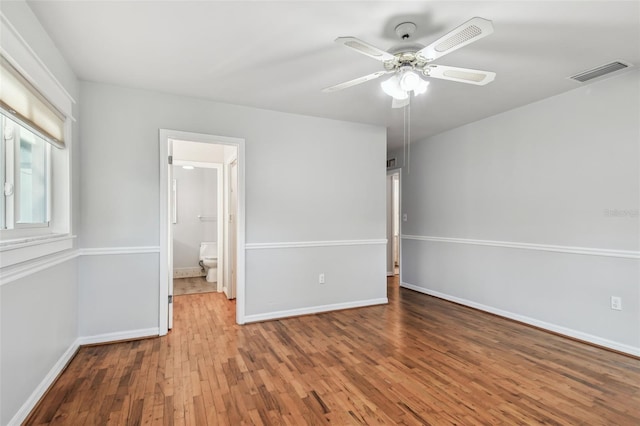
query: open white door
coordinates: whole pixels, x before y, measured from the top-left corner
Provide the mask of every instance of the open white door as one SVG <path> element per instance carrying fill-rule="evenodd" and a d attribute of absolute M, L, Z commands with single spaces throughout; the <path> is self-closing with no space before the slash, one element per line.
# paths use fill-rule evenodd
<path fill-rule="evenodd" d="M 168 182 L 167 186 L 169 190 L 167 195 L 169 202 L 169 210 L 168 214 L 171 219 L 168 224 L 167 234 L 168 276 L 168 312 L 167 325 L 169 330 L 173 328 L 173 295 L 174 291 L 173 272 L 173 224 L 176 223 L 177 208 L 176 199 L 176 182 L 174 178 L 173 161 L 173 142 L 170 138 L 168 141 L 168 167 L 167 172 Z"/>
<path fill-rule="evenodd" d="M 386 182 L 387 196 L 387 276 L 394 276 L 399 265 L 400 259 L 400 174 L 398 170 L 387 171 L 387 182 Z"/>
<path fill-rule="evenodd" d="M 393 229 L 393 175 L 387 174 L 386 181 L 386 227 L 387 247 L 386 266 L 387 276 L 394 276 L 393 255 L 393 236 L 394 238 Z"/>
<path fill-rule="evenodd" d="M 238 167 L 237 158 L 229 164 L 229 210 L 228 222 L 229 260 L 228 264 L 229 268 L 229 283 L 224 287 L 226 295 L 228 299 L 234 299 L 236 295 L 237 269 L 237 235 L 238 229 L 237 225 L 238 187 Z"/>

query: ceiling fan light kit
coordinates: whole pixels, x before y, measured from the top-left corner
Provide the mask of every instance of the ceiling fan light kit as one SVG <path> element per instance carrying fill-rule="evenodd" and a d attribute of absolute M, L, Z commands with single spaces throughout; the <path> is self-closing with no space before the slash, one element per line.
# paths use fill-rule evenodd
<path fill-rule="evenodd" d="M 413 91 L 413 96 L 417 96 L 426 92 L 429 84 L 429 82 L 421 78 L 414 70 L 407 66 L 406 69 L 402 70 L 381 83 L 381 87 L 384 92 L 395 100 L 400 101 L 407 100 Z M 406 103 L 396 102 L 392 102 L 392 108 L 398 108 L 406 105 Z"/>
<path fill-rule="evenodd" d="M 411 95 L 416 96 L 426 92 L 429 83 L 426 79 L 434 78 L 476 85 L 486 85 L 495 79 L 495 73 L 486 71 L 431 64 L 431 62 L 443 56 L 489 35 L 493 32 L 493 26 L 490 20 L 478 17 L 474 17 L 468 21 L 426 46 L 409 41 L 415 32 L 417 27 L 413 22 L 405 22 L 395 26 L 395 32 L 403 43 L 386 51 L 378 48 L 354 37 L 339 37 L 335 41 L 360 53 L 382 62 L 385 70 L 374 73 L 323 89 L 324 92 L 333 92 L 357 85 L 380 77 L 387 74 L 394 74 L 380 85 L 384 92 L 393 98 L 392 107 L 406 106 Z"/>

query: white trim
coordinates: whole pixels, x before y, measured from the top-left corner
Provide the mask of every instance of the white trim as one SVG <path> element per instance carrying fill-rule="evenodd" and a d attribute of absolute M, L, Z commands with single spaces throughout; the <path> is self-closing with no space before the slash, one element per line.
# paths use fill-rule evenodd
<path fill-rule="evenodd" d="M 0 10 L 0 29 L 2 33 L 0 37 L 3 41 L 0 50 L 5 57 L 37 88 L 42 92 L 44 96 L 68 117 L 75 121 L 72 112 L 72 105 L 77 103 L 65 88 L 21 35 L 5 15 Z"/>
<path fill-rule="evenodd" d="M 283 318 L 297 316 L 313 314 L 331 311 L 343 310 L 348 309 L 386 304 L 388 304 L 388 299 L 386 298 L 381 298 L 358 301 L 341 303 L 294 309 L 282 311 L 278 311 L 260 314 L 249 315 L 245 316 L 246 323 L 256 322 Z"/>
<path fill-rule="evenodd" d="M 45 257 L 41 257 L 32 261 L 26 261 L 10 267 L 4 268 L 0 276 L 0 286 L 1 286 L 57 265 L 80 256 L 120 255 L 134 255 L 159 253 L 161 249 L 157 246 L 150 246 L 148 247 L 115 247 L 93 248 L 84 248 L 73 250 L 58 251 L 53 255 Z M 72 240 L 76 236 L 61 238 L 60 241 L 65 241 Z"/>
<path fill-rule="evenodd" d="M 387 271 L 387 277 L 391 277 L 395 275 L 395 271 Z"/>
<path fill-rule="evenodd" d="M 143 246 L 141 247 L 112 247 L 90 248 L 83 248 L 79 249 L 81 255 L 86 256 L 115 255 L 142 254 L 156 253 L 160 252 L 160 246 Z"/>
<path fill-rule="evenodd" d="M 191 166 L 199 168 L 211 168 L 220 169 L 223 167 L 223 163 L 209 162 L 202 162 L 187 160 L 178 160 L 174 158 L 172 164 L 175 166 Z"/>
<path fill-rule="evenodd" d="M 470 307 L 493 314 L 560 334 L 566 336 L 636 356 L 640 356 L 640 347 L 635 347 L 613 341 L 565 327 L 542 321 L 532 318 L 482 304 L 465 299 L 449 295 L 404 282 L 400 282 L 400 286 L 408 289 Z"/>
<path fill-rule="evenodd" d="M 368 239 L 366 240 L 343 240 L 321 241 L 310 241 L 288 242 L 255 243 L 248 243 L 244 246 L 247 250 L 268 249 L 298 248 L 313 247 L 351 246 L 364 245 L 378 245 L 387 243 L 387 239 Z"/>
<path fill-rule="evenodd" d="M 89 345 L 94 344 L 109 343 L 126 340 L 130 340 L 151 337 L 155 337 L 159 336 L 159 329 L 156 327 L 154 328 L 141 329 L 117 332 L 107 333 L 96 335 L 80 337 L 78 341 L 80 345 Z"/>
<path fill-rule="evenodd" d="M 20 425 L 27 417 L 42 397 L 52 385 L 57 378 L 63 371 L 69 362 L 72 360 L 80 346 L 79 339 L 76 339 L 62 355 L 35 389 L 8 423 L 9 426 Z"/>
<path fill-rule="evenodd" d="M 61 235 L 57 234 L 50 234 L 43 236 L 43 235 L 13 240 L 7 240 L 0 242 L 0 252 L 1 256 L 0 267 L 4 268 L 12 265 L 41 257 L 72 248 L 74 243 L 71 241 L 77 237 L 75 235 L 65 234 Z"/>
<path fill-rule="evenodd" d="M 410 235 L 402 235 L 401 239 L 423 241 L 452 243 L 472 245 L 491 246 L 498 247 L 544 251 L 574 254 L 637 259 L 640 259 L 640 251 L 619 250 L 596 248 L 579 247 L 537 244 L 529 243 L 466 239 Z"/>
<path fill-rule="evenodd" d="M 93 344 L 106 343 L 150 337 L 158 337 L 158 328 L 149 328 L 145 329 L 134 330 L 82 337 L 77 338 L 62 355 L 39 384 L 8 423 L 9 426 L 20 425 L 27 417 L 35 407 L 39 401 L 55 381 L 75 355 L 80 347 L 80 346 Z"/>
<path fill-rule="evenodd" d="M 52 256 L 22 263 L 11 268 L 6 271 L 4 269 L 0 275 L 0 286 L 4 285 L 36 273 L 50 268 L 57 265 L 76 258 L 79 254 L 77 250 L 70 251 L 60 252 Z"/>

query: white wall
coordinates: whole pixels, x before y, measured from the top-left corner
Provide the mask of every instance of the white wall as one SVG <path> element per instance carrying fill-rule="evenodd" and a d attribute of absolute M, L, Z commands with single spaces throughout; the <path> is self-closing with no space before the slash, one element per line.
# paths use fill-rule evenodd
<path fill-rule="evenodd" d="M 213 168 L 196 168 L 192 170 L 186 170 L 177 165 L 174 169 L 174 177 L 177 187 L 177 220 L 173 227 L 173 268 L 199 268 L 199 252 L 201 242 L 217 242 L 217 215 L 218 211 L 217 170 Z M 206 216 L 206 220 L 201 220 L 198 216 Z"/>
<path fill-rule="evenodd" d="M 259 244 L 264 246 L 246 255 L 246 313 L 249 321 L 257 315 L 283 315 L 297 309 L 312 309 L 316 306 L 347 306 L 372 301 L 379 303 L 386 300 L 385 265 L 385 174 L 384 165 L 386 132 L 384 128 L 216 103 L 197 99 L 85 82 L 81 84 L 82 128 L 82 197 L 81 244 L 87 248 L 152 248 L 159 246 L 159 154 L 158 129 L 162 128 L 242 138 L 246 140 L 246 240 L 249 246 Z M 142 277 L 130 277 L 125 267 L 108 262 L 87 264 L 82 258 L 81 281 L 86 282 L 99 275 L 102 267 L 108 267 L 116 279 L 95 284 L 110 286 L 111 292 L 100 291 L 100 301 L 91 293 L 82 293 L 80 306 L 103 303 L 114 307 L 111 313 L 94 313 L 87 334 L 123 331 L 111 322 L 115 315 L 131 317 L 126 324 L 130 329 L 145 329 L 152 321 L 157 325 L 157 308 L 141 319 L 128 308 L 157 298 L 157 290 L 150 283 L 157 278 L 157 267 L 149 264 Z M 304 247 L 279 248 L 279 243 L 315 243 L 314 250 Z M 318 272 L 327 272 L 327 284 L 318 284 Z M 358 244 L 343 250 L 336 246 L 336 240 L 342 244 Z M 265 293 L 276 303 L 259 301 Z M 269 264 L 264 260 L 275 256 L 279 261 Z M 316 297 L 308 298 L 311 286 Z"/>
<path fill-rule="evenodd" d="M 77 295 L 76 262 L 71 260 L 1 286 L 0 322 L 2 326 L 0 336 L 2 380 L 0 382 L 2 398 L 2 416 L 0 423 L 6 426 L 64 354 L 74 343 L 78 337 L 77 322 Z"/>
<path fill-rule="evenodd" d="M 44 259 L 39 259 L 18 265 L 14 268 L 5 268 L 0 273 L 0 425 L 6 425 L 12 420 L 20 422 L 37 401 L 37 395 L 47 389 L 46 385 L 64 365 L 64 361 L 72 354 L 78 337 L 78 297 L 77 262 L 74 255 L 63 253 Z M 0 10 L 10 26 L 16 31 L 24 42 L 27 50 L 33 52 L 71 96 L 77 100 L 78 88 L 75 76 L 26 3 L 22 1 L 0 2 Z M 79 181 L 74 169 L 78 162 L 79 145 L 77 123 L 73 125 L 71 149 L 72 177 L 72 230 L 77 230 L 80 205 L 77 190 Z M 77 104 L 73 106 L 73 116 L 78 118 Z"/>
<path fill-rule="evenodd" d="M 638 258 L 640 246 L 640 221 L 638 215 L 640 188 L 640 76 L 636 70 L 446 132 L 412 145 L 410 174 L 404 173 L 402 179 L 402 209 L 409 221 L 403 223 L 402 280 L 410 287 L 485 309 L 618 349 L 640 354 L 640 268 Z M 624 311 L 610 310 L 611 295 L 622 296 Z M 589 254 L 567 253 L 576 247 Z"/>
<path fill-rule="evenodd" d="M 106 248 L 80 257 L 78 272 L 81 284 L 78 297 L 79 307 L 78 313 L 79 333 L 83 338 L 114 335 L 113 339 L 105 338 L 100 340 L 121 340 L 132 334 L 136 336 L 150 336 L 158 333 L 158 289 L 159 273 L 158 254 L 151 252 L 132 253 L 133 250 L 110 251 Z"/>

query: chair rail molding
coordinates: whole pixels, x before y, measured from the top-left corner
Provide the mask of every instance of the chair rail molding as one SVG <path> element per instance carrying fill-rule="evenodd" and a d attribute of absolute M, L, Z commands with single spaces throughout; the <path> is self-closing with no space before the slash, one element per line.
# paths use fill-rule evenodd
<path fill-rule="evenodd" d="M 21 263 L 4 268 L 0 272 L 0 286 L 4 285 L 52 267 L 67 261 L 83 256 L 131 255 L 148 254 L 152 254 L 161 252 L 159 246 L 144 246 L 140 247 L 113 247 L 81 248 L 68 250 L 52 255 Z"/>
<path fill-rule="evenodd" d="M 79 248 L 80 255 L 87 256 L 114 255 L 141 254 L 156 253 L 160 252 L 160 246 L 140 246 L 138 247 L 108 247 L 86 248 Z"/>
<path fill-rule="evenodd" d="M 620 250 L 597 248 L 551 245 L 529 243 L 471 239 L 441 237 L 412 235 L 401 235 L 402 240 L 410 240 L 435 242 L 474 245 L 498 247 L 542 251 L 596 256 L 613 257 L 635 259 L 640 259 L 640 251 Z"/>
<path fill-rule="evenodd" d="M 387 244 L 387 239 L 363 239 L 359 240 L 340 240 L 318 241 L 279 242 L 255 243 L 247 243 L 244 247 L 248 250 L 273 249 L 295 248 L 316 247 L 350 246 L 367 245 L 378 245 Z"/>

